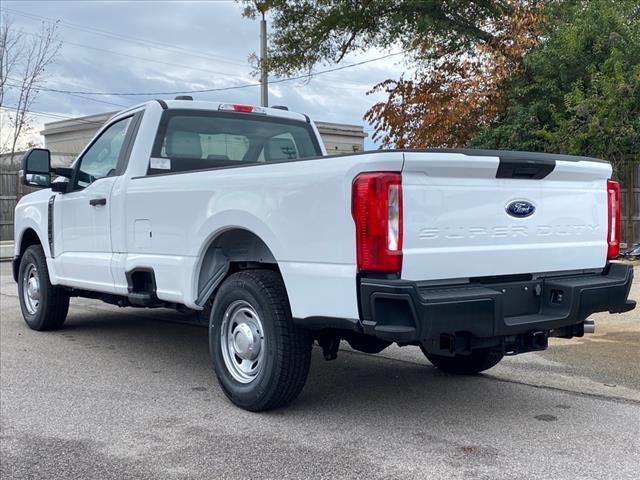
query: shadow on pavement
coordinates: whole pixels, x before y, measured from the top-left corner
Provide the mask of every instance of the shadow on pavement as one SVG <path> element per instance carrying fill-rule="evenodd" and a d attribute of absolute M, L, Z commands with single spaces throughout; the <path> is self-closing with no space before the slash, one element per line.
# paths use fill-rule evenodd
<path fill-rule="evenodd" d="M 428 421 L 434 417 L 448 417 L 455 413 L 462 416 L 471 415 L 480 418 L 522 416 L 523 411 L 531 411 L 530 419 L 542 414 L 556 418 L 559 408 L 556 400 L 532 404 L 532 395 L 513 395 L 520 387 L 484 376 L 460 377 L 445 374 L 435 369 L 425 358 L 421 364 L 345 350 L 341 350 L 336 361 L 324 361 L 319 347 L 314 347 L 313 361 L 306 386 L 298 400 L 291 407 L 268 414 L 278 416 L 306 416 L 313 412 L 331 416 L 347 415 L 377 422 L 390 422 L 397 426 L 398 419 L 411 418 L 410 422 Z M 88 314 L 76 311 L 72 313 L 64 329 L 52 334 L 64 336 L 81 345 L 93 345 L 104 343 L 121 354 L 125 352 L 141 365 L 155 365 L 169 361 L 176 372 L 188 373 L 190 378 L 197 378 L 200 386 L 196 390 L 212 389 L 221 396 L 210 362 L 208 348 L 207 329 L 201 326 L 183 323 L 189 318 L 169 310 L 123 311 L 104 311 Z M 570 406 L 562 406 L 559 410 L 567 410 Z"/>

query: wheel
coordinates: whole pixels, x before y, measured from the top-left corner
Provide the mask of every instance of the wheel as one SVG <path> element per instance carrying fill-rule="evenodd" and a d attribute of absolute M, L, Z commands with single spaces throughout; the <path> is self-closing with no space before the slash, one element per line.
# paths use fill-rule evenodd
<path fill-rule="evenodd" d="M 62 326 L 67 316 L 69 304 L 69 294 L 62 289 L 51 285 L 44 252 L 40 245 L 32 245 L 24 252 L 19 266 L 18 283 L 19 297 L 22 313 L 26 323 L 31 329 L 40 331 L 57 329 Z"/>
<path fill-rule="evenodd" d="M 312 340 L 308 332 L 293 324 L 288 299 L 281 277 L 277 272 L 266 270 L 249 270 L 233 274 L 224 281 L 215 296 L 209 323 L 209 346 L 216 375 L 225 394 L 237 406 L 250 411 L 263 411 L 284 406 L 292 402 L 302 390 L 309 370 L 311 354 Z"/>
<path fill-rule="evenodd" d="M 473 375 L 489 369 L 498 364 L 502 359 L 504 355 L 496 350 L 490 349 L 483 349 L 473 350 L 470 355 L 458 355 L 450 357 L 428 353 L 421 345 L 421 349 L 427 358 L 434 366 L 443 371 L 449 373 L 465 375 Z"/>

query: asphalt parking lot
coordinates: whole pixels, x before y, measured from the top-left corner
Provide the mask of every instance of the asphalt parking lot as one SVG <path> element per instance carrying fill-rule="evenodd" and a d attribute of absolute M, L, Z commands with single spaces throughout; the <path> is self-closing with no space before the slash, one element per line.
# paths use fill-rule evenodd
<path fill-rule="evenodd" d="M 279 478 L 562 479 L 637 479 L 640 471 L 640 312 L 595 316 L 597 333 L 580 340 L 554 340 L 549 351 L 509 358 L 482 376 L 459 378 L 435 370 L 416 348 L 391 348 L 374 357 L 343 349 L 335 362 L 325 362 L 316 348 L 308 383 L 296 403 L 287 409 L 255 415 L 229 404 L 218 386 L 210 366 L 205 328 L 180 323 L 183 317 L 171 311 L 122 309 L 87 300 L 73 300 L 65 329 L 47 333 L 31 332 L 23 322 L 9 265 L 2 262 L 0 290 L 0 475 L 2 479 L 61 478 L 88 479 Z M 640 299 L 640 285 L 635 285 L 631 297 Z"/>

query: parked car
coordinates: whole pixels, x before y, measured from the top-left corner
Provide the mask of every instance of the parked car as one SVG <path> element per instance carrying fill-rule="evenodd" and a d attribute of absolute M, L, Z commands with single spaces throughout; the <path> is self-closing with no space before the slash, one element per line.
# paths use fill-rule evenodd
<path fill-rule="evenodd" d="M 129 307 L 167 307 L 196 312 L 208 326 L 211 357 L 222 390 L 236 405 L 254 412 L 279 407 L 294 401 L 306 382 L 314 340 L 322 347 L 326 359 L 335 358 L 341 339 L 360 352 L 377 353 L 392 344 L 418 346 L 437 368 L 457 374 L 474 374 L 495 366 L 504 356 L 546 349 L 549 336 L 571 338 L 592 330 L 591 313 L 629 311 L 636 303 L 627 299 L 633 273 L 631 266 L 608 262 L 619 254 L 620 191 L 607 162 L 591 158 L 523 152 L 458 150 L 391 150 L 328 157 L 314 123 L 306 116 L 280 109 L 179 99 L 147 102 L 119 113 L 107 122 L 70 168 L 51 168 L 49 151 L 33 148 L 23 158 L 23 182 L 44 188 L 23 198 L 16 207 L 14 276 L 26 325 L 35 330 L 60 329 L 67 315 L 70 297 L 87 297 Z"/>

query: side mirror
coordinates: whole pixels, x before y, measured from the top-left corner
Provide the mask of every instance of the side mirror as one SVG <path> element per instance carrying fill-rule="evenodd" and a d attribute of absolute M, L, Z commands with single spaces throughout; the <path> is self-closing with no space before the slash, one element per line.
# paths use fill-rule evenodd
<path fill-rule="evenodd" d="M 22 168 L 21 175 L 22 183 L 27 186 L 42 188 L 48 188 L 51 184 L 51 166 L 50 168 L 51 159 L 50 151 L 46 149 L 36 148 L 32 148 L 23 155 L 22 160 Z"/>

